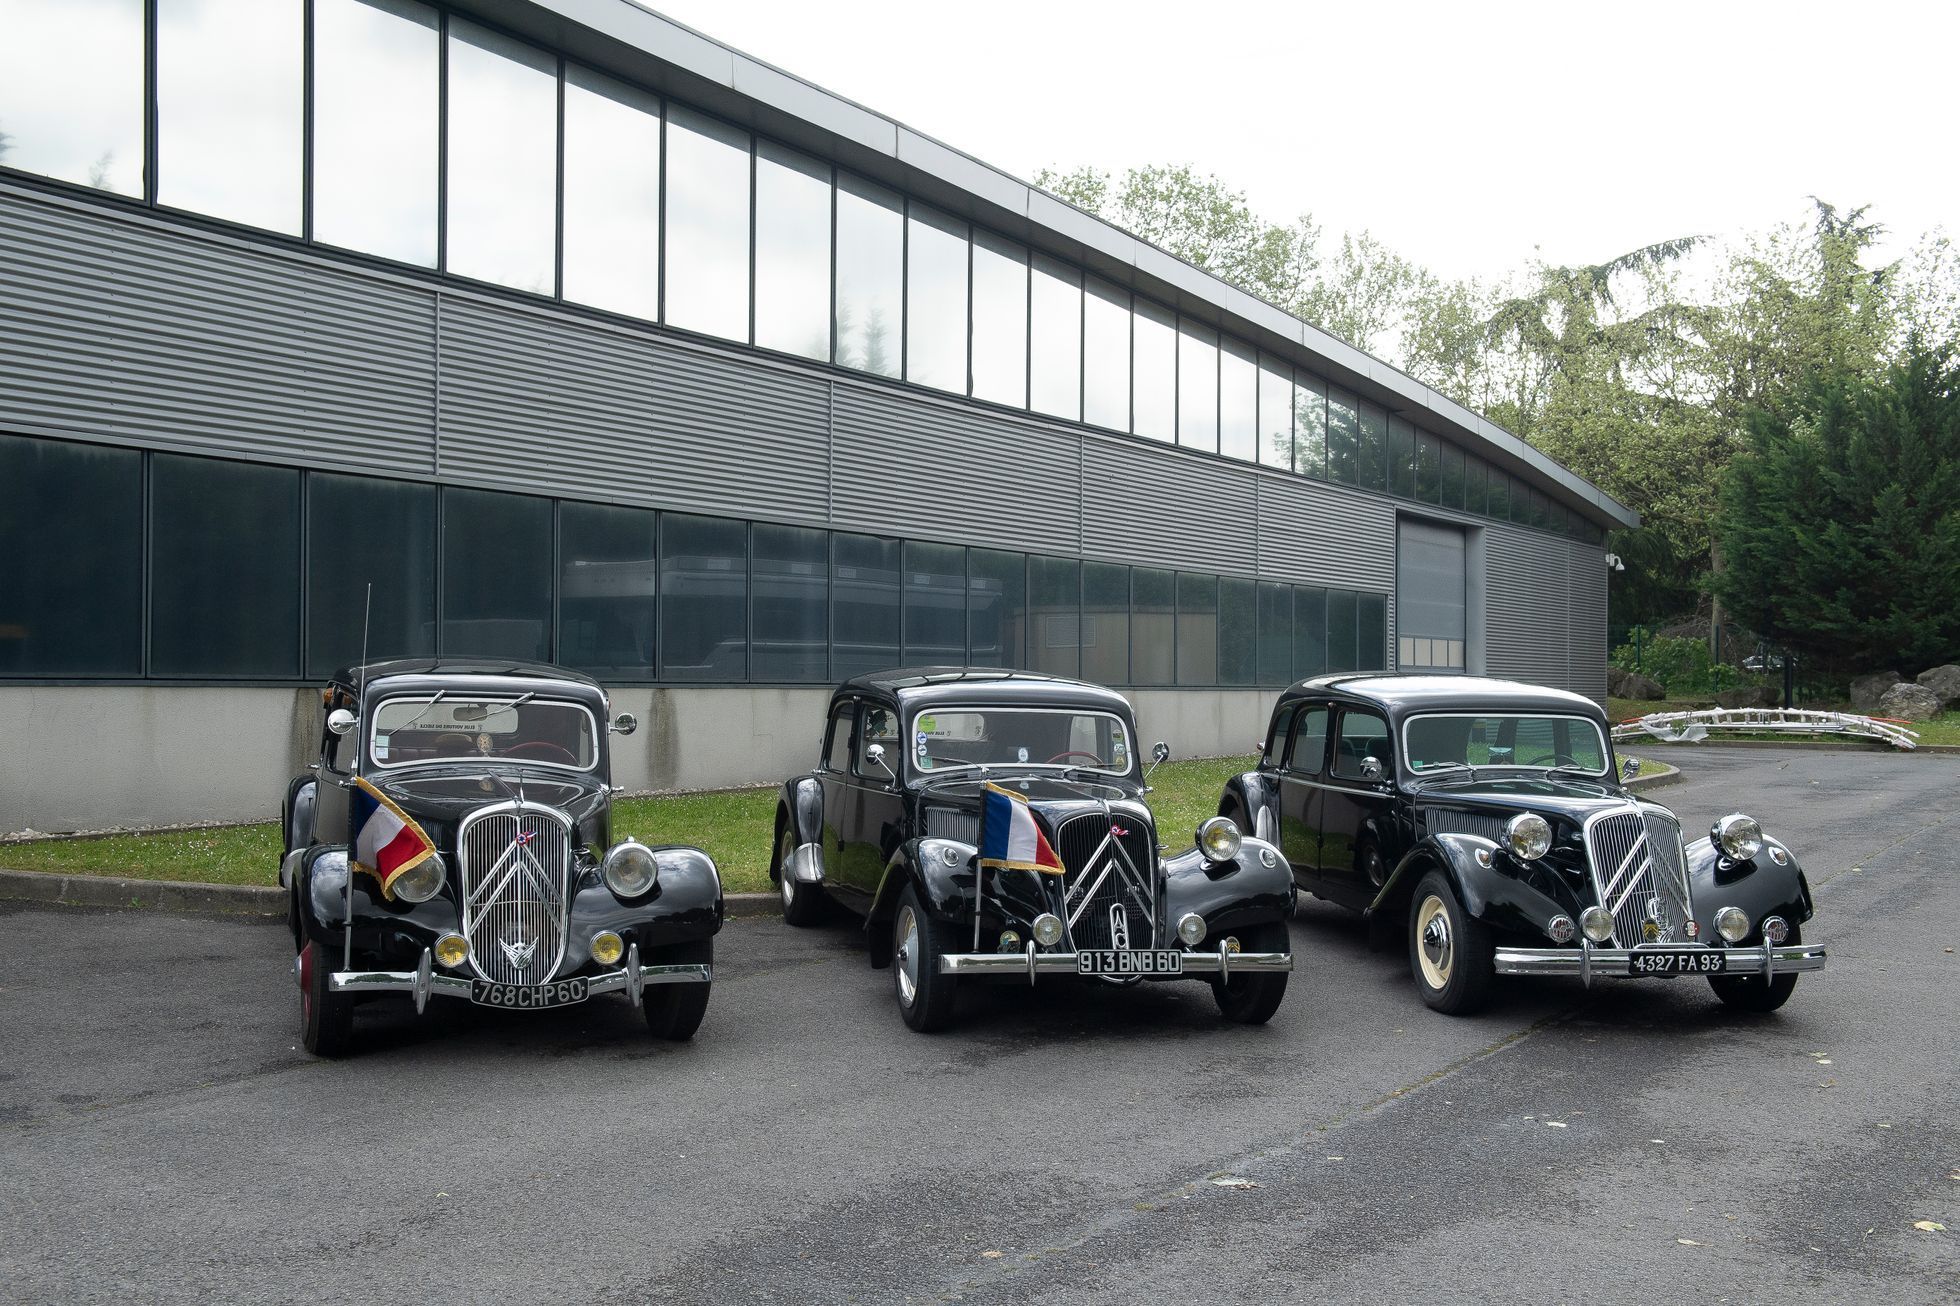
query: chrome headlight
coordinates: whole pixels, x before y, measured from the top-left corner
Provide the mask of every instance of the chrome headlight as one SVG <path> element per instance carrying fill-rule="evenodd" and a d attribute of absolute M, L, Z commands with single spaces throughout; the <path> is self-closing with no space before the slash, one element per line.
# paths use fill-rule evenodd
<path fill-rule="evenodd" d="M 1522 861 L 1533 861 L 1543 856 L 1549 851 L 1552 835 L 1550 824 L 1538 814 L 1526 812 L 1516 815 L 1507 822 L 1504 831 L 1504 841 L 1511 854 Z"/>
<path fill-rule="evenodd" d="M 1581 914 L 1581 927 L 1589 940 L 1596 944 L 1606 944 L 1612 940 L 1615 922 L 1611 912 L 1598 904 L 1586 908 Z"/>
<path fill-rule="evenodd" d="M 1741 942 L 1749 934 L 1750 922 L 1748 915 L 1742 909 L 1732 906 L 1724 906 L 1715 913 L 1713 920 L 1716 929 L 1725 940 L 1732 944 Z"/>
<path fill-rule="evenodd" d="M 1212 862 L 1232 861 L 1238 854 L 1242 843 L 1242 835 L 1235 823 L 1227 817 L 1219 816 L 1205 821 L 1198 829 L 1196 840 L 1199 850 Z"/>
<path fill-rule="evenodd" d="M 1196 947 L 1204 938 L 1207 932 L 1207 927 L 1203 917 L 1196 913 L 1185 913 L 1177 923 L 1177 933 L 1182 942 L 1188 947 Z"/>
<path fill-rule="evenodd" d="M 410 903 L 424 903 L 439 891 L 445 879 L 445 867 L 440 854 L 432 853 L 415 866 L 399 874 L 390 887 L 389 892 L 394 897 Z"/>
<path fill-rule="evenodd" d="M 635 840 L 629 839 L 611 848 L 601 866 L 607 886 L 619 897 L 625 899 L 638 897 L 648 892 L 657 882 L 658 864 L 652 851 Z"/>
<path fill-rule="evenodd" d="M 1031 930 L 1037 942 L 1044 947 L 1052 947 L 1061 940 L 1064 930 L 1063 923 L 1059 917 L 1052 913 L 1041 913 L 1032 923 Z"/>
<path fill-rule="evenodd" d="M 1760 824 L 1756 819 L 1740 813 L 1733 813 L 1719 819 L 1712 828 L 1711 837 L 1725 856 L 1735 861 L 1748 861 L 1760 854 L 1764 846 Z"/>

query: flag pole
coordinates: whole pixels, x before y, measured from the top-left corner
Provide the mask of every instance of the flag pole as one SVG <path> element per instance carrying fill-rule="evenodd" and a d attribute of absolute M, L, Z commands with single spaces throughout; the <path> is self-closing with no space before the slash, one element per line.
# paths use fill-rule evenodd
<path fill-rule="evenodd" d="M 368 658 L 372 592 L 371 580 L 365 590 L 361 663 L 357 691 L 355 735 L 354 774 L 358 781 L 362 772 L 361 759 L 363 748 L 363 716 L 365 708 L 365 680 Z M 351 971 L 352 938 L 354 929 L 352 906 L 352 887 L 354 876 L 354 858 L 358 853 L 358 832 L 354 832 L 357 838 L 356 846 L 349 849 L 345 886 L 345 928 L 343 958 L 343 971 Z"/>

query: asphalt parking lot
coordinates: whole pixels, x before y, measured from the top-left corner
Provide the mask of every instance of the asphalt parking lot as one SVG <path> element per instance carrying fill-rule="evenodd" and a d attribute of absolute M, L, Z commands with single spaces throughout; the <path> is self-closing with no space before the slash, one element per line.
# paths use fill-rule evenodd
<path fill-rule="evenodd" d="M 1065 1302 L 1535 1299 L 1950 1302 L 1960 1295 L 1960 954 L 1960 757 L 1709 748 L 1666 752 L 1691 778 L 1657 793 L 1694 831 L 1727 810 L 1748 810 L 1796 850 L 1808 869 L 1831 962 L 1772 1017 L 1730 1015 L 1698 979 L 1580 986 L 1566 981 L 1507 981 L 1495 1008 L 1470 1021 L 1430 1014 L 1414 994 L 1402 956 L 1368 951 L 1358 920 L 1309 901 L 1292 927 L 1299 971 L 1270 1027 L 1227 1028 L 1200 985 L 979 991 L 948 1035 L 909 1033 L 847 927 L 795 932 L 772 920 L 734 922 L 722 933 L 708 1021 L 692 1045 L 654 1045 L 623 1000 L 544 1016 L 432 1003 L 428 1017 L 364 1008 L 355 1060 L 317 1063 L 298 1048 L 289 945 L 274 923 L 0 906 L 0 1295 L 11 1301 L 562 1299 L 645 1302 Z"/>

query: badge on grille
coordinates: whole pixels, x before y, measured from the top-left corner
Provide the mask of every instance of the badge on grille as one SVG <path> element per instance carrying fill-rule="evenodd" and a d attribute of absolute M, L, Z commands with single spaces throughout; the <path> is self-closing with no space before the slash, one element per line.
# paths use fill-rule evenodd
<path fill-rule="evenodd" d="M 1110 922 L 1111 944 L 1114 949 L 1127 950 L 1130 946 L 1127 924 L 1127 911 L 1123 903 L 1114 903 L 1110 908 Z"/>
<path fill-rule="evenodd" d="M 529 965 L 535 953 L 537 945 L 535 940 L 528 942 L 515 942 L 510 939 L 500 939 L 500 947 L 514 969 L 521 971 Z"/>
<path fill-rule="evenodd" d="M 1662 932 L 1660 924 L 1651 918 L 1643 922 L 1642 929 L 1643 936 L 1646 941 L 1651 943 L 1659 940 Z"/>

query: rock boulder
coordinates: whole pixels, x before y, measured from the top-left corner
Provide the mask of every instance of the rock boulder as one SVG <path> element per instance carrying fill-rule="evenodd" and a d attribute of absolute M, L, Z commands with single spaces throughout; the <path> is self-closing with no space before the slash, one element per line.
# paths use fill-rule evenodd
<path fill-rule="evenodd" d="M 1960 665 L 1948 664 L 1932 668 L 1919 674 L 1917 683 L 1931 690 L 1941 699 L 1942 710 L 1946 710 L 1960 703 Z"/>
<path fill-rule="evenodd" d="M 1889 688 L 1879 699 L 1875 710 L 1868 714 L 1880 717 L 1919 722 L 1928 720 L 1940 714 L 1941 704 L 1938 693 L 1924 685 L 1900 681 Z"/>
<path fill-rule="evenodd" d="M 1858 677 L 1851 681 L 1850 690 L 1851 709 L 1855 712 L 1869 715 L 1877 708 L 1880 698 L 1904 678 L 1895 671 L 1885 670 Z"/>
<path fill-rule="evenodd" d="M 1664 688 L 1656 681 L 1644 675 L 1609 666 L 1607 676 L 1609 696 L 1618 698 L 1655 701 L 1665 698 Z"/>
<path fill-rule="evenodd" d="M 1781 691 L 1767 686 L 1743 686 L 1721 691 L 1717 695 L 1717 702 L 1720 707 L 1729 709 L 1767 708 L 1781 706 Z"/>

